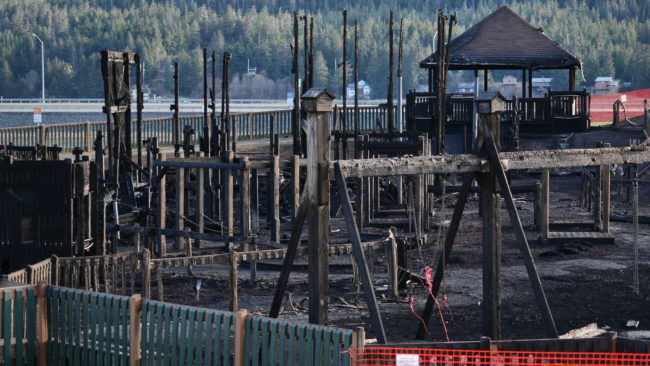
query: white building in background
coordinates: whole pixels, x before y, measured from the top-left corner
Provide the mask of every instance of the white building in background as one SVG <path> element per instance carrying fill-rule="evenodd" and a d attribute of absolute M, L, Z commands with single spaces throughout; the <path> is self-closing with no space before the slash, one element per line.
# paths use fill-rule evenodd
<path fill-rule="evenodd" d="M 360 93 L 359 98 L 362 99 L 369 99 L 370 97 L 371 92 L 371 88 L 369 84 L 363 80 L 359 80 L 358 84 L 358 88 Z M 354 83 L 351 83 L 347 85 L 347 96 L 350 100 L 351 99 L 355 97 L 355 92 Z"/>
<path fill-rule="evenodd" d="M 617 93 L 620 86 L 620 81 L 615 79 L 610 76 L 600 76 L 595 79 L 594 85 L 591 91 L 593 95 L 601 95 L 612 94 Z"/>
<path fill-rule="evenodd" d="M 551 77 L 533 77 L 532 79 L 533 93 L 533 97 L 543 97 L 552 86 L 553 78 Z"/>

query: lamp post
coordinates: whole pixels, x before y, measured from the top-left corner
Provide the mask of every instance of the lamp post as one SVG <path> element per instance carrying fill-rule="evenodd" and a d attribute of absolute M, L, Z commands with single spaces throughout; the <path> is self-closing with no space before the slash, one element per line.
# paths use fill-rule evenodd
<path fill-rule="evenodd" d="M 44 69 L 44 43 L 40 37 L 39 37 L 34 33 L 32 33 L 32 36 L 36 38 L 41 44 L 41 71 L 42 91 L 41 102 L 45 104 L 45 91 L 44 74 L 45 70 Z"/>

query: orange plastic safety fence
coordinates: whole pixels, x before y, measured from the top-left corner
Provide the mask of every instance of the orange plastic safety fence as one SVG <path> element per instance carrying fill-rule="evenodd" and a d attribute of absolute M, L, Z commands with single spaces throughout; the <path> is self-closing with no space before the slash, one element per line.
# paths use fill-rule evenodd
<path fill-rule="evenodd" d="M 504 366 L 542 366 L 565 365 L 650 365 L 650 354 L 612 353 L 564 352 L 497 351 L 455 350 L 439 349 L 406 348 L 384 347 L 373 347 L 362 349 L 350 349 L 350 353 L 352 361 L 352 366 L 378 366 L 382 365 L 401 366 L 479 366 L 483 365 Z"/>

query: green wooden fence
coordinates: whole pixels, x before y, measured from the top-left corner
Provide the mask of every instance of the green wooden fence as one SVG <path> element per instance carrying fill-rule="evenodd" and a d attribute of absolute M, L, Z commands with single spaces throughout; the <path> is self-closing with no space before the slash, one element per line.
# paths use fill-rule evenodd
<path fill-rule="evenodd" d="M 142 330 L 141 339 L 142 365 L 231 365 L 234 352 L 234 319 L 235 313 L 204 309 L 145 300 L 142 304 L 141 318 Z"/>
<path fill-rule="evenodd" d="M 96 365 L 126 365 L 129 361 L 130 319 L 128 315 L 129 298 L 125 297 L 54 287 L 47 287 L 47 298 L 48 317 L 47 334 L 47 364 Z"/>
<path fill-rule="evenodd" d="M 2 313 L 0 318 L 2 323 L 0 329 L 1 335 L 0 340 L 2 343 L 2 359 L 5 365 L 34 365 L 36 360 L 36 302 L 35 289 L 32 287 L 15 287 L 0 290 Z"/>
<path fill-rule="evenodd" d="M 353 332 L 349 330 L 323 327 L 309 324 L 299 324 L 286 322 L 270 318 L 253 317 L 249 316 L 245 322 L 246 331 L 244 359 L 244 365 L 345 365 L 350 365 L 349 354 L 341 352 L 350 348 L 353 340 Z"/>
<path fill-rule="evenodd" d="M 137 295 L 129 297 L 44 285 L 6 288 L 0 291 L 0 332 L 4 365 L 52 365 L 223 365 L 227 366 L 260 365 L 350 365 L 348 349 L 362 346 L 358 340 L 363 338 L 363 329 L 357 331 L 293 323 L 277 319 L 264 318 L 248 314 L 245 309 L 236 313 L 146 300 Z"/>

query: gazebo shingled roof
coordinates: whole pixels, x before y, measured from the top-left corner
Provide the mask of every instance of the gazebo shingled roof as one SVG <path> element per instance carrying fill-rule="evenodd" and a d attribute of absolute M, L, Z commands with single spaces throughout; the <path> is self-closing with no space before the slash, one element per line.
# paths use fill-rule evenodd
<path fill-rule="evenodd" d="M 581 66 L 579 59 L 569 53 L 544 34 L 542 28 L 535 28 L 506 6 L 502 6 L 452 41 L 449 69 L 564 69 Z M 436 66 L 436 52 L 419 63 L 422 68 L 431 68 Z"/>

